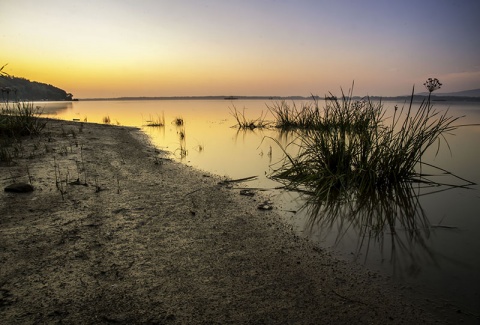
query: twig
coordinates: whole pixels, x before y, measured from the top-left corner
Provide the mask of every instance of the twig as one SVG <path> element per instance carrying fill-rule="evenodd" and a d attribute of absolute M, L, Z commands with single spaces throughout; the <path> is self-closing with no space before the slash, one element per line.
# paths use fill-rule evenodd
<path fill-rule="evenodd" d="M 241 179 L 228 180 L 224 180 L 218 183 L 221 185 L 225 184 L 236 183 L 248 181 L 253 180 L 258 178 L 258 176 L 249 176 L 251 177 L 239 178 Z"/>

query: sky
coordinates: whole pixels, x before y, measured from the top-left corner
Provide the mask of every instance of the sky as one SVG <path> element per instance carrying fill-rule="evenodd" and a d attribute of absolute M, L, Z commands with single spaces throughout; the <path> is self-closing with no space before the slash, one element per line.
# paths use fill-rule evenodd
<path fill-rule="evenodd" d="M 376 0 L 138 0 L 0 0 L 0 66 L 8 64 L 3 70 L 12 75 L 57 86 L 79 98 L 138 96 L 202 96 L 225 95 L 286 96 L 324 95 L 350 89 L 354 81 L 354 95 L 398 96 L 411 93 L 413 85 L 420 92 L 427 77 L 437 77 L 443 84 L 440 93 L 480 88 L 480 0 L 406 0 L 400 1 Z"/>

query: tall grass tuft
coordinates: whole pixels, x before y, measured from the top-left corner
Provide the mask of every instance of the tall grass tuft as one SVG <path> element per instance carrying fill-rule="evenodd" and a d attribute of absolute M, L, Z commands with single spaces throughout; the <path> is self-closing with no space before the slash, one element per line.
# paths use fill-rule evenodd
<path fill-rule="evenodd" d="M 265 128 L 269 126 L 270 124 L 265 120 L 265 116 L 262 112 L 261 116 L 256 119 L 247 119 L 245 115 L 245 107 L 241 113 L 233 104 L 233 108 L 229 106 L 230 113 L 235 119 L 237 123 L 236 125 L 239 129 L 243 129 L 245 130 L 249 129 L 252 130 L 258 128 Z"/>
<path fill-rule="evenodd" d="M 318 99 L 312 95 L 312 102 L 304 102 L 299 109 L 294 102 L 291 106 L 285 101 L 276 102 L 271 105 L 266 105 L 276 120 L 275 126 L 283 131 L 300 130 L 323 130 L 327 131 L 333 128 L 341 132 L 345 131 L 349 132 L 355 129 L 360 130 L 372 127 L 376 127 L 381 121 L 384 113 L 381 108 L 381 102 L 377 103 L 370 101 L 368 97 L 361 100 L 353 100 L 353 86 L 348 94 L 344 94 L 342 90 L 342 96 L 340 101 L 336 96 L 325 96 L 325 106 L 321 109 Z"/>
<path fill-rule="evenodd" d="M 280 161 L 280 166 L 272 171 L 270 177 L 284 184 L 287 189 L 298 191 L 307 197 L 304 208 L 308 212 L 310 226 L 328 231 L 337 226 L 337 242 L 348 231 L 353 229 L 358 232 L 359 238 L 358 248 L 369 244 L 369 240 L 382 241 L 386 229 L 398 246 L 406 247 L 396 235 L 396 228 L 400 227 L 408 240 L 417 242 L 429 254 L 423 238 L 429 235 L 429 224 L 417 196 L 457 187 L 469 188 L 473 183 L 425 161 L 424 156 L 427 150 L 439 151 L 441 144 L 449 145 L 445 136 L 462 126 L 456 123 L 461 117 L 449 116 L 448 111 L 440 112 L 433 108 L 430 95 L 417 106 L 413 104 L 413 90 L 410 100 L 400 108 L 396 106 L 388 118 L 382 102 L 372 102 L 369 98 L 355 100 L 350 92 L 339 99 L 333 96 L 325 98 L 325 107 L 320 109 L 316 100 L 312 106 L 314 109 L 304 111 L 313 114 L 311 120 L 315 123 L 299 124 L 297 110 L 280 105 L 274 109 L 283 117 L 277 125 L 283 130 L 295 132 L 296 138 L 285 147 L 275 140 L 284 153 L 284 159 Z M 430 93 L 441 86 L 439 80 L 430 78 L 425 84 Z M 440 183 L 436 177 L 446 175 L 455 183 Z M 423 173 L 426 169 L 435 171 L 429 174 Z"/>
<path fill-rule="evenodd" d="M 315 128 L 319 125 L 320 113 L 318 103 L 313 96 L 314 103 L 302 103 L 300 108 L 297 108 L 296 104 L 293 102 L 291 106 L 284 100 L 275 103 L 266 106 L 272 114 L 275 120 L 274 126 L 285 131 L 297 129 L 311 129 Z"/>
<path fill-rule="evenodd" d="M 18 152 L 16 144 L 20 142 L 20 137 L 30 135 L 37 135 L 44 129 L 47 123 L 46 119 L 39 119 L 42 113 L 42 109 L 30 102 L 25 102 L 21 101 L 11 102 L 8 99 L 0 104 L 0 162 L 5 162 L 10 163 Z M 4 71 L 3 71 L 6 65 L 0 66 L 0 77 L 7 77 L 10 75 Z"/>
<path fill-rule="evenodd" d="M 165 117 L 163 112 L 162 111 L 162 116 L 157 115 L 157 118 L 152 118 L 150 115 L 150 118 L 147 122 L 146 126 L 151 127 L 164 127 L 165 125 Z"/>
<path fill-rule="evenodd" d="M 172 123 L 177 126 L 179 127 L 184 125 L 184 121 L 182 117 L 176 117 Z"/>
<path fill-rule="evenodd" d="M 14 137 L 28 135 L 35 135 L 40 133 L 45 127 L 47 123 L 47 120 L 38 118 L 42 115 L 42 108 L 30 102 L 5 102 L 1 108 L 0 113 L 0 135 Z"/>
<path fill-rule="evenodd" d="M 409 105 L 396 109 L 390 120 L 385 118 L 386 112 L 381 102 L 375 103 L 367 98 L 359 101 L 353 99 L 351 90 L 348 95 L 342 95 L 341 101 L 334 97 L 325 101 L 325 107 L 316 120 L 316 125 L 297 131 L 298 141 L 289 145 L 298 146 L 298 156 L 288 155 L 284 147 L 285 158 L 281 167 L 274 170 L 271 177 L 287 184 L 289 188 L 300 189 L 318 197 L 330 197 L 333 193 L 345 191 L 352 188 L 363 193 L 394 188 L 403 182 L 414 182 L 429 183 L 427 176 L 421 173 L 422 158 L 426 151 L 436 144 L 438 152 L 442 140 L 448 145 L 444 136 L 458 128 L 453 124 L 460 118 L 447 115 L 448 111 L 442 113 L 435 110 L 430 101 L 430 97 L 422 102 L 418 108 L 413 108 L 413 91 Z"/>
<path fill-rule="evenodd" d="M 24 136 L 38 135 L 46 126 L 48 120 L 40 118 L 42 111 L 40 107 L 36 106 L 29 102 L 4 102 L 0 109 L 0 162 L 11 163 L 14 158 L 18 155 L 18 143 L 20 143 L 19 139 Z"/>

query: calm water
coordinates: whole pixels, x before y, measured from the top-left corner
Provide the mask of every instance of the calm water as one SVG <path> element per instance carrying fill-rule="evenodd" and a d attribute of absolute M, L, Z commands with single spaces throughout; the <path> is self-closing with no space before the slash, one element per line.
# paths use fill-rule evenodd
<path fill-rule="evenodd" d="M 274 130 L 241 131 L 233 127 L 236 123 L 228 108 L 245 109 L 245 117 L 255 119 L 268 111 L 266 104 L 273 104 L 267 100 L 133 100 L 129 101 L 83 101 L 68 103 L 41 103 L 45 108 L 45 112 L 67 120 L 79 119 L 100 124 L 105 116 L 109 116 L 112 124 L 141 127 L 157 147 L 169 151 L 175 158 L 184 163 L 206 171 L 234 179 L 258 175 L 258 180 L 240 184 L 246 187 L 270 189 L 264 193 L 269 196 L 285 219 L 292 224 L 297 232 L 314 240 L 343 258 L 352 259 L 370 268 L 387 274 L 407 285 L 451 302 L 463 310 L 480 314 L 480 197 L 479 186 L 475 185 L 470 189 L 455 189 L 418 197 L 427 224 L 419 226 L 414 240 L 409 239 L 409 232 L 401 226 L 396 227 L 394 236 L 391 231 L 385 231 L 381 237 L 369 237 L 359 240 L 360 226 L 339 227 L 342 223 L 341 217 L 333 222 L 331 227 L 319 226 L 319 222 L 312 221 L 307 209 L 301 209 L 305 202 L 295 193 L 274 189 L 280 185 L 266 177 L 283 157 L 283 153 L 273 139 L 285 144 L 290 141 Z M 462 127 L 447 137 L 451 152 L 443 142 L 437 156 L 434 149 L 428 153 L 425 160 L 473 182 L 480 183 L 480 127 Z M 441 111 L 449 109 L 449 115 L 464 116 L 457 124 L 480 123 L 480 103 L 436 102 L 433 107 Z M 164 117 L 166 126 L 162 128 L 145 127 L 148 121 Z M 185 124 L 179 128 L 172 122 L 177 118 L 182 118 Z M 389 108 L 404 104 L 388 101 L 383 104 Z M 443 176 L 440 181 L 454 181 L 453 177 Z M 273 119 L 269 113 L 266 119 Z M 182 140 L 180 134 L 186 135 Z"/>

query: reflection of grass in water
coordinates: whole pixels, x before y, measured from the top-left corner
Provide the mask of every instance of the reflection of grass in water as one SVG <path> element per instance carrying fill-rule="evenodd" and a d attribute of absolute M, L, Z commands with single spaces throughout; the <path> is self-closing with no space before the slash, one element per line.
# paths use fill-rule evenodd
<path fill-rule="evenodd" d="M 368 99 L 358 101 L 354 100 L 351 90 L 348 95 L 343 95 L 341 101 L 333 96 L 325 100 L 325 109 L 308 109 L 314 116 L 310 120 L 315 121 L 316 125 L 311 123 L 302 127 L 291 121 L 298 121 L 298 114 L 281 113 L 288 126 L 285 130 L 291 130 L 295 124 L 297 139 L 286 146 L 298 146 L 298 155 L 294 156 L 287 153 L 287 148 L 279 145 L 283 150 L 285 157 L 281 166 L 272 173 L 271 177 L 285 184 L 288 189 L 300 191 L 308 195 L 307 207 L 310 216 L 310 226 L 331 229 L 334 225 L 338 227 L 339 241 L 348 229 L 356 229 L 360 235 L 359 248 L 372 239 L 381 243 L 386 229 L 391 234 L 393 250 L 396 242 L 398 247 L 405 247 L 396 233 L 396 229 L 401 228 L 405 230 L 406 238 L 426 248 L 423 240 L 428 234 L 428 222 L 413 189 L 415 183 L 419 189 L 441 185 L 449 187 L 468 187 L 474 184 L 442 169 L 422 161 L 423 154 L 435 144 L 437 153 L 442 139 L 448 145 L 445 136 L 459 127 L 452 124 L 459 119 L 447 115 L 447 111 L 441 114 L 434 110 L 429 97 L 421 103 L 418 108 L 413 108 L 413 93 L 409 104 L 400 109 L 396 107 L 389 124 L 385 123 L 385 111 L 381 102 L 374 103 Z M 434 175 L 422 173 L 426 166 L 444 175 L 447 174 L 463 182 L 463 185 L 440 184 L 434 180 Z"/>
<path fill-rule="evenodd" d="M 185 138 L 185 131 L 183 127 L 178 133 L 179 137 L 179 138 L 182 142 Z"/>
<path fill-rule="evenodd" d="M 195 147 L 194 148 L 198 153 L 199 151 L 199 153 L 204 151 L 204 146 L 203 144 L 199 144 Z"/>
<path fill-rule="evenodd" d="M 419 197 L 416 193 L 412 183 L 405 183 L 385 191 L 374 191 L 366 193 L 362 193 L 355 190 L 333 190 L 324 197 L 314 196 L 309 196 L 304 207 L 309 215 L 308 227 L 312 229 L 331 229 L 336 226 L 338 235 L 336 240 L 337 244 L 349 229 L 357 230 L 361 241 L 358 248 L 360 249 L 365 239 L 380 242 L 384 239 L 385 230 L 395 238 L 398 229 L 402 229 L 409 241 L 423 243 L 423 239 L 429 235 L 429 223 L 419 201 Z"/>
<path fill-rule="evenodd" d="M 353 252 L 355 260 L 361 258 L 367 262 L 371 247 L 378 246 L 382 259 L 389 255 L 388 260 L 395 272 L 401 272 L 416 273 L 421 267 L 421 263 L 427 262 L 431 264 L 437 264 L 439 256 L 434 253 L 427 243 L 432 228 L 425 213 L 420 204 L 419 197 L 412 183 L 407 183 L 388 192 L 359 193 L 355 191 L 332 193 L 329 201 L 322 198 L 310 196 L 303 208 L 308 217 L 306 226 L 308 230 L 321 236 L 335 232 L 335 246 L 354 233 L 357 239 L 356 246 Z M 385 247 L 390 247 L 390 251 L 385 251 Z"/>
<path fill-rule="evenodd" d="M 188 152 L 186 148 L 186 135 L 184 126 L 182 125 L 177 132 L 179 139 L 179 149 L 178 147 L 175 151 L 175 154 L 178 154 L 181 159 L 185 158 L 187 156 Z"/>

